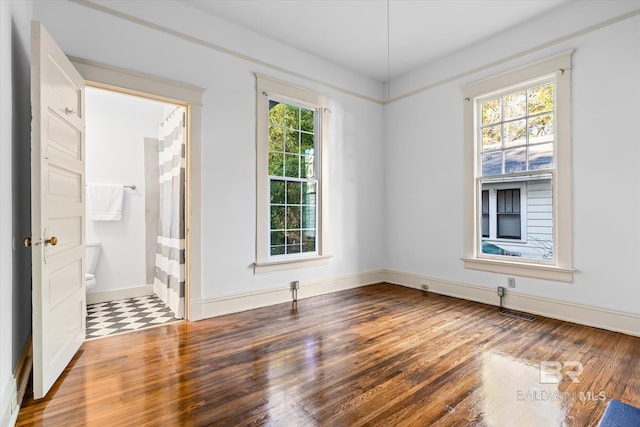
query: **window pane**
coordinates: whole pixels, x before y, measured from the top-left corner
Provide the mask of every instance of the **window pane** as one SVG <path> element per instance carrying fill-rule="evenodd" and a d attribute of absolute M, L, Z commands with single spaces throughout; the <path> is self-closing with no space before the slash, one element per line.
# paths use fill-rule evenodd
<path fill-rule="evenodd" d="M 269 171 L 269 175 L 274 176 L 283 176 L 284 156 L 282 153 L 269 152 L 269 163 L 268 167 Z"/>
<path fill-rule="evenodd" d="M 502 110 L 501 112 L 502 104 L 502 98 L 497 98 L 492 100 L 486 101 L 481 104 L 482 116 L 482 125 L 486 125 L 500 122 L 502 119 Z"/>
<path fill-rule="evenodd" d="M 300 228 L 301 222 L 301 210 L 300 206 L 286 206 L 286 229 L 296 229 Z"/>
<path fill-rule="evenodd" d="M 497 238 L 514 239 L 521 239 L 521 218 L 519 214 L 499 214 L 497 217 Z"/>
<path fill-rule="evenodd" d="M 301 122 L 300 129 L 309 132 L 314 133 L 315 123 L 315 111 L 313 110 L 301 109 Z"/>
<path fill-rule="evenodd" d="M 497 190 L 497 213 L 520 213 L 520 189 L 511 189 L 507 190 Z"/>
<path fill-rule="evenodd" d="M 549 169 L 553 167 L 553 143 L 547 143 L 549 144 L 534 145 L 529 148 L 529 170 L 536 170 Z"/>
<path fill-rule="evenodd" d="M 301 240 L 301 230 L 290 230 L 286 232 L 286 243 L 287 245 L 296 244 L 300 244 Z"/>
<path fill-rule="evenodd" d="M 504 123 L 505 131 L 505 147 L 508 147 L 526 144 L 526 119 L 522 119 L 511 122 Z"/>
<path fill-rule="evenodd" d="M 291 129 L 299 129 L 299 119 L 300 115 L 299 113 L 300 109 L 298 107 L 287 105 L 286 108 L 285 122 L 285 126 Z"/>
<path fill-rule="evenodd" d="M 300 132 L 296 131 L 287 130 L 285 136 L 285 151 L 289 153 L 293 153 L 298 154 L 300 151 Z"/>
<path fill-rule="evenodd" d="M 285 182 L 280 180 L 270 180 L 270 200 L 272 204 L 285 204 Z"/>
<path fill-rule="evenodd" d="M 281 229 L 285 229 L 285 206 L 271 206 L 271 229 L 274 230 Z"/>
<path fill-rule="evenodd" d="M 529 126 L 528 130 L 529 136 L 529 144 L 548 142 L 553 141 L 554 137 L 554 125 L 553 114 L 548 114 L 536 117 L 529 120 Z"/>
<path fill-rule="evenodd" d="M 553 100 L 553 84 L 549 82 L 549 84 L 534 88 L 528 89 L 528 113 L 531 115 L 539 113 L 552 111 L 554 109 Z"/>
<path fill-rule="evenodd" d="M 482 198 L 481 202 L 482 206 L 481 213 L 482 211 L 482 237 L 487 238 L 490 236 L 489 223 L 490 215 L 489 217 L 490 207 L 490 198 L 488 189 L 481 192 Z"/>
<path fill-rule="evenodd" d="M 310 150 L 308 150 L 308 154 L 301 157 L 301 178 L 315 178 L 315 157 L 313 153 L 313 149 Z"/>
<path fill-rule="evenodd" d="M 527 151 L 525 147 L 508 150 L 505 150 L 504 154 L 505 156 L 505 173 L 513 173 L 526 171 L 527 163 L 526 153 Z"/>
<path fill-rule="evenodd" d="M 482 236 L 483 238 L 487 238 L 490 236 L 489 231 L 489 214 L 483 214 L 482 217 Z"/>
<path fill-rule="evenodd" d="M 502 146 L 502 128 L 501 124 L 496 126 L 490 126 L 482 129 L 482 148 L 483 152 L 500 149 Z"/>
<path fill-rule="evenodd" d="M 299 244 L 295 244 L 297 245 L 288 245 L 286 246 L 286 250 L 288 254 L 299 253 L 301 252 L 301 245 Z"/>
<path fill-rule="evenodd" d="M 314 135 L 309 133 L 306 133 L 302 132 L 301 135 L 301 145 L 300 150 L 301 154 L 313 154 L 314 148 Z"/>
<path fill-rule="evenodd" d="M 301 187 L 302 183 L 298 182 L 287 182 L 286 186 L 287 190 L 287 205 L 296 204 L 301 204 Z"/>
<path fill-rule="evenodd" d="M 272 246 L 277 245 L 283 245 L 285 242 L 285 233 L 282 231 L 272 231 L 271 234 L 271 244 Z"/>
<path fill-rule="evenodd" d="M 271 151 L 283 151 L 284 143 L 284 132 L 283 128 L 277 127 L 269 127 L 269 133 L 270 139 L 268 149 Z"/>
<path fill-rule="evenodd" d="M 303 204 L 310 205 L 316 205 L 316 193 L 317 183 L 303 183 L 302 188 L 302 192 Z"/>
<path fill-rule="evenodd" d="M 315 230 L 303 230 L 302 235 L 302 252 L 313 252 L 316 250 L 316 246 L 315 242 L 316 242 Z"/>
<path fill-rule="evenodd" d="M 287 154 L 285 157 L 285 177 L 299 178 L 299 166 L 300 156 Z"/>
<path fill-rule="evenodd" d="M 286 108 L 285 104 L 282 104 L 276 101 L 270 100 L 269 103 L 269 112 L 268 116 L 269 120 L 269 126 L 284 126 L 284 112 Z"/>
<path fill-rule="evenodd" d="M 312 206 L 304 205 L 302 208 L 302 228 L 311 229 L 316 229 L 316 207 Z"/>
<path fill-rule="evenodd" d="M 489 212 L 489 192 L 488 190 L 484 190 L 483 192 L 482 190 L 482 213 L 484 214 L 488 214 Z"/>
<path fill-rule="evenodd" d="M 272 246 L 270 251 L 271 255 L 280 255 L 285 254 L 285 246 Z"/>
<path fill-rule="evenodd" d="M 491 182 L 483 182 L 481 189 L 483 197 L 482 209 L 478 213 L 481 217 L 481 228 L 478 233 L 482 233 L 479 238 L 482 253 L 493 255 L 500 255 L 533 259 L 553 259 L 553 197 L 550 173 L 541 176 L 527 177 L 517 181 L 504 180 L 498 181 L 493 177 Z M 489 212 L 483 212 L 485 193 L 489 199 Z M 526 235 L 522 234 L 524 228 Z M 526 202 L 527 209 L 524 208 Z"/>
<path fill-rule="evenodd" d="M 502 158 L 503 154 L 502 150 L 497 152 L 493 152 L 482 155 L 482 172 L 483 176 L 487 176 L 496 175 L 502 174 Z"/>
<path fill-rule="evenodd" d="M 526 113 L 526 91 L 522 91 L 512 94 L 508 95 L 504 97 L 504 120 L 508 120 L 517 118 L 524 117 Z"/>

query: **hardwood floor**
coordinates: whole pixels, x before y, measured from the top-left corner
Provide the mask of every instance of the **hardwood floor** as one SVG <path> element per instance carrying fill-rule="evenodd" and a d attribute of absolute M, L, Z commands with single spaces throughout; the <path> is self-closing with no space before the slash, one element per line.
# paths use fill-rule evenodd
<path fill-rule="evenodd" d="M 298 301 L 297 311 L 288 303 L 197 322 L 184 322 L 86 342 L 45 400 L 33 401 L 29 390 L 16 425 L 76 426 L 155 425 L 190 425 L 357 426 L 361 425 L 464 426 L 584 426 L 597 425 L 609 399 L 615 398 L 640 407 L 640 338 L 543 318 L 528 322 L 500 315 L 495 307 L 385 284 L 380 284 Z M 564 381 L 558 384 L 541 383 L 540 363 L 546 361 L 551 369 L 561 362 L 577 362 L 583 365 L 564 366 Z M 556 378 L 552 370 L 543 379 Z"/>

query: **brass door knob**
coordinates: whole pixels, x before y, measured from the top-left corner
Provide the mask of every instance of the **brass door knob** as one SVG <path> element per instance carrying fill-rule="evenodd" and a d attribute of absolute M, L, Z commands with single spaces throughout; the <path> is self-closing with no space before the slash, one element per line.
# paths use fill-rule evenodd
<path fill-rule="evenodd" d="M 51 238 L 45 240 L 45 244 L 49 244 L 52 246 L 56 246 L 58 242 L 58 238 L 55 236 L 51 236 Z"/>
<path fill-rule="evenodd" d="M 23 240 L 24 247 L 30 247 L 32 243 L 32 241 L 31 237 L 25 237 Z"/>

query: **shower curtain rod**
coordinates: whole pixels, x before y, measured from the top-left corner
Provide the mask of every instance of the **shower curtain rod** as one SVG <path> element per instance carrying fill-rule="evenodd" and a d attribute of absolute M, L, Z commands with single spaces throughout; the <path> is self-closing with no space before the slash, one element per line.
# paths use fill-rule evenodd
<path fill-rule="evenodd" d="M 123 185 L 124 188 L 128 188 L 132 190 L 134 190 L 138 187 L 134 184 L 130 184 L 132 185 Z M 89 184 L 85 184 L 86 187 Z"/>

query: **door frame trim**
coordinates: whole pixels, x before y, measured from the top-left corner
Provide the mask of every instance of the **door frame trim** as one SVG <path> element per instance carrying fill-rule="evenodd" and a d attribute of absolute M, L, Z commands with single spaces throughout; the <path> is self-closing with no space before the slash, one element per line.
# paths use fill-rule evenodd
<path fill-rule="evenodd" d="M 201 180 L 201 162 L 202 96 L 204 89 L 194 86 L 108 65 L 71 56 L 67 56 L 85 80 L 86 85 L 176 104 L 187 108 L 187 116 L 185 206 L 185 237 L 186 241 L 185 280 L 185 319 L 192 321 L 202 319 L 202 259 L 201 255 L 202 215 Z"/>

